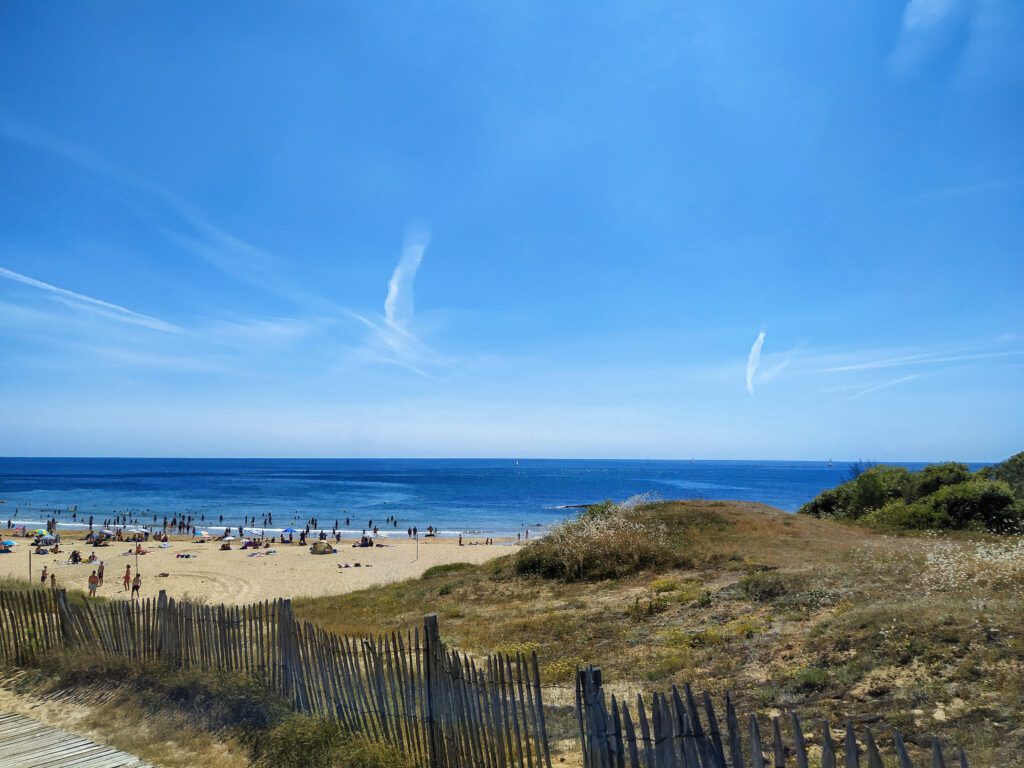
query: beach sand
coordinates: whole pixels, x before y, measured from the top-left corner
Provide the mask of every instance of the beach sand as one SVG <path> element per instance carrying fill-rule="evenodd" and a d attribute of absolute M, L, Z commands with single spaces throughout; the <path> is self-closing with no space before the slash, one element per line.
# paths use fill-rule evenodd
<path fill-rule="evenodd" d="M 499 540 L 495 545 L 472 544 L 469 538 L 461 548 L 456 539 L 420 539 L 418 555 L 415 540 L 397 539 L 378 539 L 385 547 L 353 548 L 351 539 L 332 544 L 339 552 L 331 555 L 311 555 L 308 546 L 276 545 L 277 555 L 250 557 L 252 550 L 219 551 L 220 542 L 195 543 L 188 539 L 171 540 L 169 549 L 161 549 L 152 544 L 144 545 L 150 552 L 137 558 L 143 581 L 141 595 L 154 597 L 163 589 L 172 597 L 210 603 L 241 604 L 270 599 L 339 594 L 419 576 L 429 567 L 458 562 L 480 563 L 514 551 L 515 547 Z M 83 543 L 78 532 L 64 535 L 60 555 L 32 555 L 32 580 L 38 582 L 44 564 L 57 577 L 57 587 L 86 591 L 88 577 L 97 564 L 64 565 L 71 550 L 77 548 L 85 559 L 93 551 L 105 564 L 105 581 L 98 594 L 109 599 L 127 599 L 129 594 L 121 588 L 126 565 L 131 565 L 134 576 L 136 558 L 127 554 L 135 545 L 124 541 L 97 549 Z M 10 554 L 0 554 L 0 577 L 28 580 L 30 539 L 16 539 L 19 543 Z M 196 556 L 188 559 L 175 557 L 186 552 Z M 358 561 L 362 567 L 339 568 L 347 562 L 351 567 Z"/>

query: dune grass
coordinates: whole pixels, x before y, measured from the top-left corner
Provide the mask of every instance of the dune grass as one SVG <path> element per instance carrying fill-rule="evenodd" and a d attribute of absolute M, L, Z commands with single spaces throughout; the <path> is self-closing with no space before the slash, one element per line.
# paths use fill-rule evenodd
<path fill-rule="evenodd" d="M 328 768 L 406 768 L 409 764 L 397 749 L 342 730 L 339 724 L 294 712 L 289 703 L 262 681 L 243 676 L 172 668 L 155 662 L 67 653 L 55 653 L 39 660 L 34 668 L 17 670 L 5 676 L 8 687 L 43 701 L 58 698 L 70 708 L 77 702 L 89 715 L 79 724 L 102 735 L 112 745 L 160 765 L 189 767 L 209 762 L 228 768 L 235 766 L 265 766 L 269 768 L 305 768 L 313 765 Z"/>
<path fill-rule="evenodd" d="M 719 696 L 730 689 L 745 710 L 769 713 L 797 707 L 806 717 L 853 718 L 863 724 L 899 726 L 923 754 L 930 733 L 967 748 L 974 765 L 1007 765 L 1024 752 L 1024 664 L 1024 544 L 1020 538 L 978 535 L 885 535 L 853 525 L 788 514 L 757 504 L 714 502 L 665 502 L 636 507 L 625 518 L 661 535 L 651 561 L 608 550 L 616 543 L 590 524 L 572 526 L 582 542 L 536 541 L 513 554 L 483 565 L 441 569 L 422 578 L 335 597 L 296 601 L 297 615 L 339 632 L 358 634 L 421 624 L 424 613 L 438 613 L 443 639 L 473 654 L 537 650 L 551 703 L 570 702 L 570 684 L 577 667 L 591 662 L 602 667 L 610 691 L 635 695 L 689 680 Z"/>

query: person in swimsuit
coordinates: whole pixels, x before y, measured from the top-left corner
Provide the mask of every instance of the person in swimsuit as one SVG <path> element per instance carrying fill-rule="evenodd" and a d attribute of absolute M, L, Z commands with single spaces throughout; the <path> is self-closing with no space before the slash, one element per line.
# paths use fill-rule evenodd
<path fill-rule="evenodd" d="M 141 586 L 142 582 L 140 574 L 137 572 L 132 582 L 131 599 L 135 599 L 139 597 L 139 593 Z"/>
<path fill-rule="evenodd" d="M 88 592 L 90 597 L 95 597 L 98 584 L 98 578 L 96 572 L 97 571 L 93 571 L 90 576 L 88 580 Z"/>
<path fill-rule="evenodd" d="M 123 590 L 127 592 L 132 582 L 131 575 L 131 566 L 127 564 L 125 574 L 123 578 Z"/>

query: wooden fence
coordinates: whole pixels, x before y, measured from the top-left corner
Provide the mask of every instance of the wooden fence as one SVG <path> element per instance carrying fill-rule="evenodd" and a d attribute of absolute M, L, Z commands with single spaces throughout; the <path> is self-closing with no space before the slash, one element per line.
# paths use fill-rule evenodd
<path fill-rule="evenodd" d="M 690 685 L 685 685 L 682 694 L 675 685 L 667 695 L 655 694 L 649 706 L 640 695 L 632 708 L 612 695 L 607 706 L 599 669 L 591 667 L 579 673 L 576 686 L 577 718 L 585 768 L 774 768 L 809 768 L 809 751 L 805 731 L 797 713 L 790 713 L 790 728 L 786 729 L 778 716 L 770 720 L 771 735 L 763 742 L 758 718 L 750 714 L 745 728 L 741 725 L 730 695 L 725 696 L 724 731 L 709 694 L 704 691 L 699 707 Z M 815 749 L 816 764 L 824 768 L 837 768 L 839 754 L 846 768 L 882 768 L 886 764 L 870 729 L 865 729 L 859 741 L 852 723 L 848 721 L 839 745 L 828 722 L 822 723 L 820 750 Z M 901 734 L 895 730 L 893 740 L 896 759 L 900 768 L 914 768 Z M 945 768 L 947 764 L 939 739 L 932 739 L 931 768 Z M 960 768 L 968 768 L 967 758 L 961 749 L 954 755 Z M 785 730 L 791 730 L 791 741 L 784 737 Z"/>
<path fill-rule="evenodd" d="M 166 598 L 107 602 L 69 599 L 64 590 L 0 591 L 0 661 L 27 665 L 64 648 L 77 652 L 160 662 L 181 669 L 216 670 L 259 678 L 289 700 L 297 710 L 336 720 L 346 729 L 395 746 L 420 766 L 436 768 L 552 768 L 537 655 L 494 655 L 478 663 L 441 643 L 436 615 L 426 616 L 422 630 L 363 638 L 340 637 L 295 617 L 288 599 L 239 607 L 198 605 Z M 770 737 L 763 742 L 759 722 L 753 715 L 742 728 L 732 700 L 726 695 L 724 721 L 720 721 L 708 693 L 703 693 L 699 707 L 690 686 L 631 705 L 605 696 L 599 669 L 587 668 L 577 678 L 575 715 L 585 768 L 808 768 L 810 751 L 820 768 L 836 768 L 839 754 L 846 768 L 882 768 L 884 760 L 869 729 L 859 738 L 849 723 L 838 745 L 828 724 L 822 726 L 820 746 L 810 750 L 799 716 L 792 712 L 788 729 L 777 717 L 770 722 Z M 914 768 L 899 732 L 894 733 L 893 746 L 899 768 Z M 933 740 L 931 768 L 946 768 L 942 745 Z M 961 750 L 954 756 L 961 768 L 969 765 Z"/>
<path fill-rule="evenodd" d="M 295 619 L 290 600 L 280 600 L 239 607 L 198 605 L 169 599 L 162 591 L 159 598 L 136 601 L 71 601 L 63 590 L 0 591 L 0 659 L 17 664 L 35 664 L 41 656 L 62 650 L 160 662 L 182 669 L 217 670 L 262 678 L 299 710 L 337 720 L 348 730 L 394 745 L 419 765 L 458 768 L 552 768 L 536 657 L 493 655 L 481 665 L 441 644 L 436 616 L 425 616 L 423 629 L 371 638 L 341 637 Z"/>

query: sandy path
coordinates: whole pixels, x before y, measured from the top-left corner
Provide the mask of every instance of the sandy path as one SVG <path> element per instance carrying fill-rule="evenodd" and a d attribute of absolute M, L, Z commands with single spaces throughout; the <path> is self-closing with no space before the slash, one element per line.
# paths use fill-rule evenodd
<path fill-rule="evenodd" d="M 406 539 L 391 539 L 386 547 L 352 548 L 351 541 L 342 540 L 335 555 L 311 555 L 306 546 L 277 545 L 277 555 L 249 557 L 250 550 L 219 551 L 217 541 L 202 544 L 184 540 L 172 541 L 169 549 L 149 548 L 149 553 L 137 559 L 143 579 L 142 596 L 152 596 L 163 588 L 172 597 L 215 603 L 240 604 L 279 597 L 319 596 L 342 593 L 418 576 L 431 566 L 456 562 L 479 563 L 513 551 L 513 546 L 470 544 L 460 547 L 455 539 L 420 539 L 417 559 L 416 542 Z M 105 583 L 98 594 L 111 599 L 126 599 L 121 583 L 126 565 L 131 565 L 134 576 L 136 557 L 125 554 L 135 546 L 124 542 L 95 549 L 66 534 L 61 549 L 78 549 L 85 558 L 93 551 L 106 563 Z M 93 565 L 63 565 L 67 555 L 32 555 L 32 580 L 38 580 L 44 564 L 57 576 L 57 586 L 85 590 Z M 11 554 L 0 554 L 0 577 L 28 578 L 30 541 L 21 538 Z M 362 567 L 339 568 L 346 562 L 351 566 L 358 561 Z M 175 557 L 185 553 L 196 555 L 188 559 Z"/>

